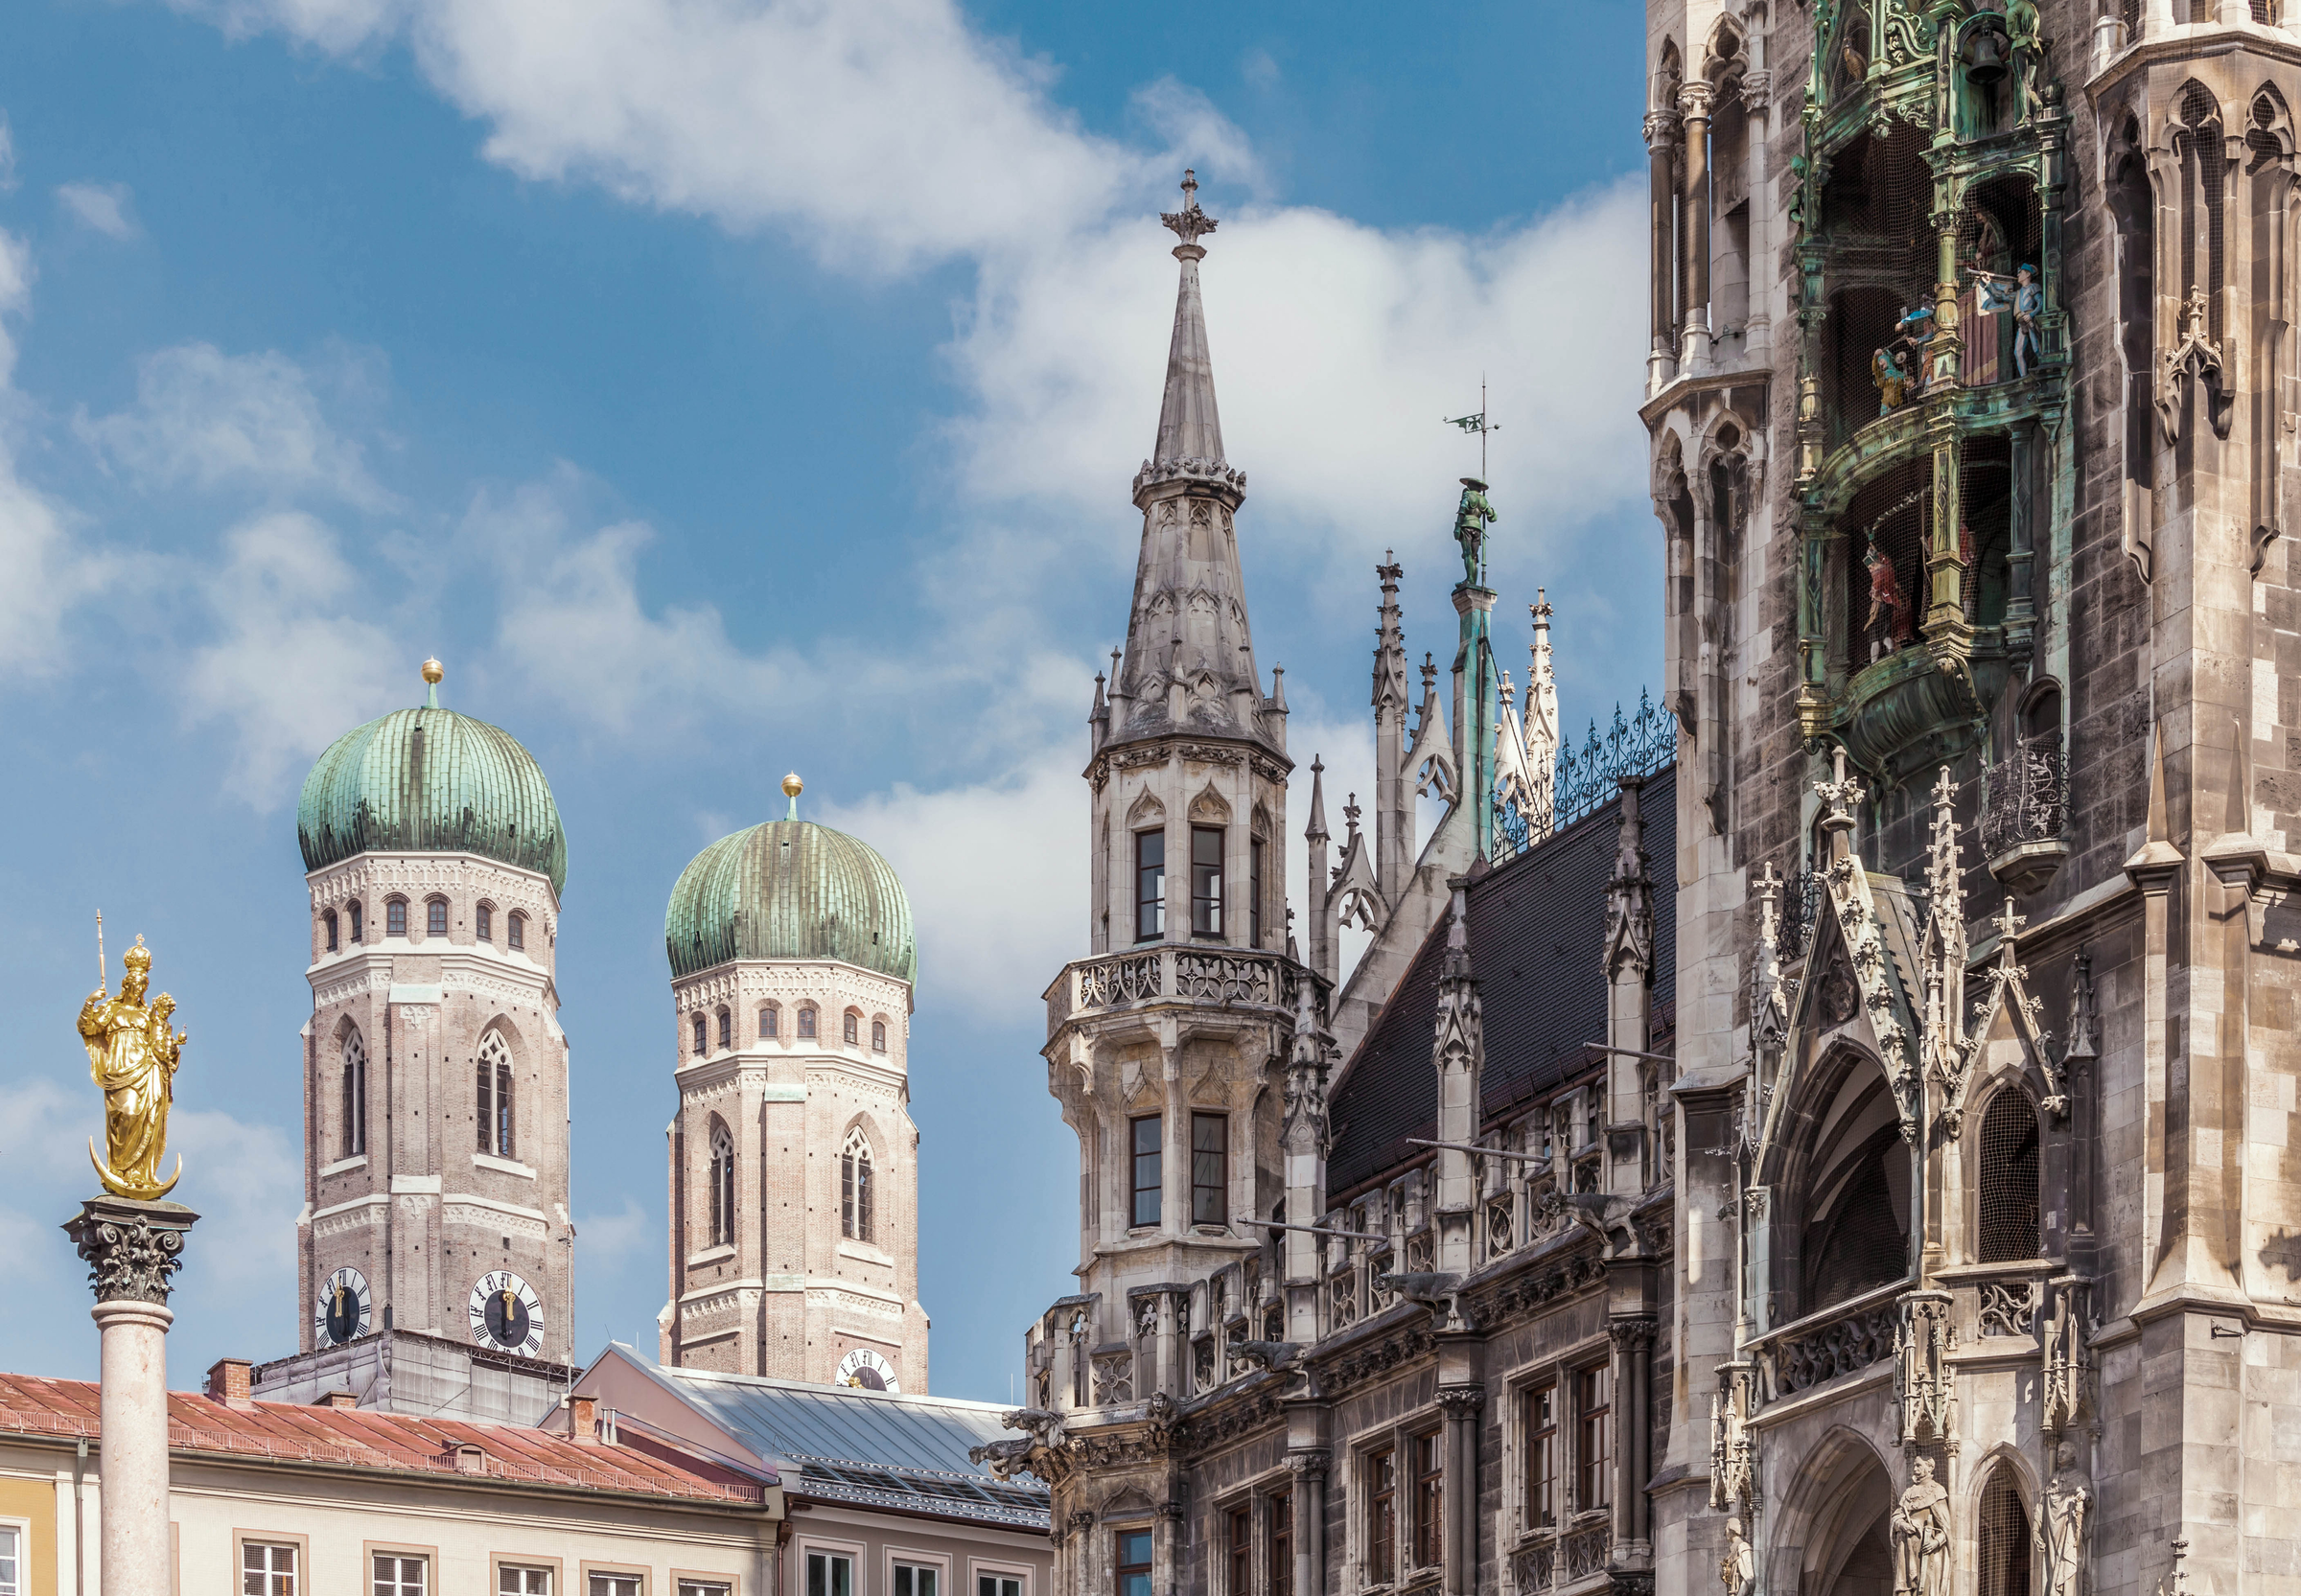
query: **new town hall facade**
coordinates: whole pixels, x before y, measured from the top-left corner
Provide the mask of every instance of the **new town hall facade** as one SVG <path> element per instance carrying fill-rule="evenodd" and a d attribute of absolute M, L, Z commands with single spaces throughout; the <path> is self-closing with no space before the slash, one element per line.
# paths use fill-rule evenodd
<path fill-rule="evenodd" d="M 1081 1141 L 1081 1284 L 1026 1332 L 1027 1405 L 987 1458 L 1051 1482 L 1059 1592 L 1546 1592 L 1561 1596 L 2270 1596 L 2301 1581 L 2301 1193 L 2293 1189 L 2301 866 L 2301 603 L 2290 527 L 2301 413 L 2292 259 L 2300 42 L 2272 0 L 2115 0 L 2098 15 L 2051 0 L 1656 0 L 1647 10 L 1653 302 L 1644 420 L 1665 570 L 1662 702 L 1582 751 L 1558 743 L 1541 608 L 1522 704 L 1502 670 L 1480 562 L 1484 485 L 1464 486 L 1453 660 L 1412 689 L 1392 562 L 1379 571 L 1372 829 L 1331 833 L 1321 767 L 1290 821 L 1286 700 L 1253 659 L 1239 534 L 1246 479 L 1224 452 L 1199 301 L 1212 224 L 1190 197 L 1173 217 L 1182 278 L 1156 449 L 1133 481 L 1143 543 L 1125 654 L 1093 705 L 1085 768 L 1095 861 L 1083 954 L 1047 988 L 1049 1086 Z M 1287 824 L 1305 823 L 1312 871 L 1290 926 L 1277 864 Z M 1346 923 L 1373 933 L 1346 981 L 1336 952 Z M 1415 796 L 1440 798 L 1445 817 L 1417 850 Z"/>

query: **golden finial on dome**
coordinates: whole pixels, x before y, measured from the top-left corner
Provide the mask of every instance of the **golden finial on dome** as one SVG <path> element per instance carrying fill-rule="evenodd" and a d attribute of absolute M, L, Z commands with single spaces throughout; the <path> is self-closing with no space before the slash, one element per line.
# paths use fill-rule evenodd
<path fill-rule="evenodd" d="M 436 685 L 444 679 L 444 668 L 440 660 L 435 658 L 427 658 L 422 666 L 422 678 L 428 684 Z"/>
<path fill-rule="evenodd" d="M 781 790 L 786 796 L 789 801 L 786 819 L 796 821 L 798 817 L 797 810 L 798 798 L 803 789 L 803 782 L 796 771 L 786 775 L 780 784 Z"/>

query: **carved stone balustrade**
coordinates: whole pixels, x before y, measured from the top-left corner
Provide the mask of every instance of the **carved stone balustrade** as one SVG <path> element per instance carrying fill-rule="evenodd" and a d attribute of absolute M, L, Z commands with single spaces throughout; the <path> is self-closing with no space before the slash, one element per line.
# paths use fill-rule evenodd
<path fill-rule="evenodd" d="M 1167 1005 L 1243 1010 L 1291 1018 L 1298 983 L 1307 972 L 1279 953 L 1192 943 L 1162 943 L 1071 962 L 1045 992 L 1050 1035 L 1071 1020 L 1086 1016 L 1152 1008 Z"/>
<path fill-rule="evenodd" d="M 2065 836 L 2068 802 L 2066 765 L 2058 729 L 2024 737 L 2016 751 L 1988 769 L 1988 800 L 1981 819 L 1981 839 L 1992 876 L 2012 892 L 2026 896 L 2042 889 L 2057 870 L 2070 850 Z"/>
<path fill-rule="evenodd" d="M 1597 1589 L 1608 1580 L 1613 1538 L 1611 1523 L 1603 1519 L 1567 1528 L 1563 1532 L 1546 1531 L 1521 1544 L 1512 1556 L 1517 1588 L 1522 1591 L 1562 1591 L 1587 1584 Z"/>
<path fill-rule="evenodd" d="M 1853 1298 L 1783 1326 L 1752 1343 L 1751 1353 L 1767 1376 L 1763 1385 L 1769 1397 L 1779 1399 L 1889 1359 L 1894 1354 L 1903 1284 L 1898 1283 Z"/>

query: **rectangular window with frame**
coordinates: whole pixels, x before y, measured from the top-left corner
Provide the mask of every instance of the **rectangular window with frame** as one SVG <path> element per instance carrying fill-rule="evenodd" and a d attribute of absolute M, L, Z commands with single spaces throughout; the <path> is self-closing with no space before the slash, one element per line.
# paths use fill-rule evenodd
<path fill-rule="evenodd" d="M 1229 1511 L 1227 1517 L 1227 1550 L 1229 1581 L 1226 1596 L 1252 1596 L 1252 1525 L 1250 1505 L 1242 1505 Z"/>
<path fill-rule="evenodd" d="M 1249 914 L 1249 941 L 1252 946 L 1261 947 L 1263 938 L 1264 867 L 1266 844 L 1262 837 L 1250 838 L 1249 854 L 1248 910 Z"/>
<path fill-rule="evenodd" d="M 1220 1226 L 1227 1223 L 1227 1116 L 1220 1114 L 1194 1112 L 1191 1117 L 1193 1136 L 1192 1168 L 1192 1224 Z"/>
<path fill-rule="evenodd" d="M 1162 1119 L 1157 1115 L 1130 1120 L 1131 1225 L 1135 1227 L 1158 1226 L 1162 1220 Z"/>
<path fill-rule="evenodd" d="M 980 1574 L 978 1578 L 977 1596 L 1022 1596 L 1022 1582 L 1019 1577 L 989 1574 Z"/>
<path fill-rule="evenodd" d="M 1389 1584 L 1397 1575 L 1397 1460 L 1394 1448 L 1385 1446 L 1367 1455 L 1365 1527 L 1367 1581 L 1373 1584 Z"/>
<path fill-rule="evenodd" d="M 634 1573 L 622 1573 L 595 1571 L 589 1574 L 588 1583 L 589 1596 L 641 1596 L 643 1585 L 643 1576 Z"/>
<path fill-rule="evenodd" d="M 1416 1568 L 1438 1568 L 1443 1561 L 1444 1445 L 1442 1432 L 1432 1432 L 1413 1438 L 1411 1446 L 1414 1468 L 1413 1552 Z"/>
<path fill-rule="evenodd" d="M 348 907 L 347 911 L 349 922 L 349 941 L 356 944 L 362 942 L 363 925 L 363 908 L 359 902 L 353 902 Z"/>
<path fill-rule="evenodd" d="M 515 912 L 509 916 L 508 925 L 507 944 L 510 949 L 524 951 L 524 941 L 525 916 Z"/>
<path fill-rule="evenodd" d="M 475 912 L 475 936 L 478 942 L 493 943 L 493 911 L 491 906 L 483 903 L 476 906 Z"/>
<path fill-rule="evenodd" d="M 894 1585 L 893 1596 L 941 1596 L 940 1585 L 941 1569 L 937 1566 L 909 1563 L 897 1561 L 893 1566 Z"/>
<path fill-rule="evenodd" d="M 243 1596 L 298 1596 L 298 1547 L 291 1543 L 271 1543 L 249 1540 L 243 1542 Z M 5 1549 L 12 1544 L 15 1532 L 12 1529 L 0 1529 L 0 1590 L 13 1596 L 20 1586 L 6 1564 L 14 1561 L 5 1556 Z"/>
<path fill-rule="evenodd" d="M 390 1553 L 375 1553 L 372 1561 L 372 1596 L 427 1596 L 428 1579 L 428 1559 L 420 1556 L 407 1556 Z"/>
<path fill-rule="evenodd" d="M 1152 1596 L 1153 1537 L 1150 1530 L 1118 1531 L 1116 1541 L 1117 1596 Z"/>
<path fill-rule="evenodd" d="M 1577 1481 L 1574 1508 L 1579 1513 L 1611 1507 L 1613 1466 L 1611 1414 L 1611 1367 L 1605 1363 L 1578 1371 L 1575 1376 Z"/>
<path fill-rule="evenodd" d="M 1191 835 L 1192 856 L 1193 931 L 1194 937 L 1219 938 L 1223 936 L 1223 869 L 1224 829 L 1220 827 L 1193 826 Z"/>
<path fill-rule="evenodd" d="M 546 1566 L 500 1563 L 498 1570 L 498 1596 L 552 1596 L 552 1570 Z"/>
<path fill-rule="evenodd" d="M 758 1033 L 761 1039 L 775 1039 L 779 1034 L 779 1010 L 774 1005 L 760 1008 L 758 1015 Z"/>
<path fill-rule="evenodd" d="M 386 904 L 386 936 L 404 937 L 407 934 L 407 903 L 400 899 L 391 899 Z"/>
<path fill-rule="evenodd" d="M 821 1551 L 809 1551 L 806 1556 L 806 1586 L 804 1596 L 854 1596 L 854 1560 L 849 1555 Z"/>
<path fill-rule="evenodd" d="M 25 1579 L 22 1533 L 16 1526 L 0 1525 L 0 1596 L 23 1596 Z"/>
<path fill-rule="evenodd" d="M 324 923 L 326 951 L 335 952 L 339 950 L 339 922 L 336 913 L 330 912 L 323 916 Z"/>
<path fill-rule="evenodd" d="M 445 901 L 435 899 L 427 903 L 427 937 L 446 937 L 449 932 L 449 908 Z"/>
<path fill-rule="evenodd" d="M 1554 1529 L 1558 1520 L 1558 1391 L 1555 1383 L 1546 1383 L 1524 1392 L 1522 1397 L 1524 1467 L 1524 1526 L 1528 1531 Z"/>
<path fill-rule="evenodd" d="M 1165 935 L 1165 839 L 1163 831 L 1145 831 L 1135 835 L 1136 941 L 1157 940 Z"/>
<path fill-rule="evenodd" d="M 1267 1589 L 1273 1596 L 1280 1596 L 1294 1589 L 1291 1499 L 1290 1493 L 1282 1492 L 1266 1498 L 1267 1538 Z"/>
<path fill-rule="evenodd" d="M 677 1584 L 678 1596 L 732 1596 L 732 1586 L 730 1582 L 682 1579 Z"/>

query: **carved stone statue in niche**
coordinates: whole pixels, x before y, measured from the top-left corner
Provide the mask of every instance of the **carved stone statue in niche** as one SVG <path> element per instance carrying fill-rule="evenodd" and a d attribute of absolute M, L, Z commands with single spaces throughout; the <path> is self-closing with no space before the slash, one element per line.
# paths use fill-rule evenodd
<path fill-rule="evenodd" d="M 1934 1478 L 1933 1459 L 1920 1455 L 1912 1460 L 1910 1483 L 1898 1498 L 1889 1523 L 1894 1558 L 1894 1590 L 1896 1596 L 1948 1596 L 1951 1525 L 1948 1493 Z"/>
<path fill-rule="evenodd" d="M 2038 1534 L 2047 1561 L 2047 1596 L 2078 1596 L 2081 1571 L 2084 1522 L 2090 1507 L 2091 1492 L 2077 1464 L 2074 1446 L 2065 1440 L 2056 1447 L 2057 1472 L 2044 1493 Z"/>
<path fill-rule="evenodd" d="M 1739 1517 L 1731 1517 L 1726 1526 L 1727 1544 L 1720 1564 L 1721 1581 L 1729 1596 L 1748 1596 L 1754 1585 L 1755 1571 L 1755 1557 Z"/>

